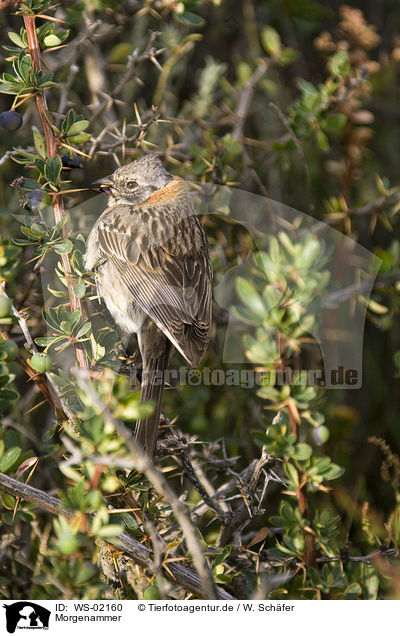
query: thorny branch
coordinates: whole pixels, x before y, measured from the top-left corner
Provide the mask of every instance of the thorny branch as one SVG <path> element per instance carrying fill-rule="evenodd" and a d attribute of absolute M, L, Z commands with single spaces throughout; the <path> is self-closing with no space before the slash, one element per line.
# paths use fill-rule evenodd
<path fill-rule="evenodd" d="M 74 512 L 65 508 L 58 499 L 40 490 L 19 481 L 0 472 L 0 490 L 30 502 L 56 515 L 62 515 L 69 519 L 73 517 Z M 109 543 L 120 549 L 138 564 L 151 571 L 153 569 L 152 554 L 151 550 L 123 531 L 118 537 L 109 540 Z M 193 570 L 179 563 L 169 562 L 168 567 L 163 570 L 164 575 L 171 580 L 196 595 L 204 597 L 203 582 Z M 215 587 L 215 598 L 225 600 L 234 599 L 231 595 L 221 588 Z"/>
<path fill-rule="evenodd" d="M 46 142 L 48 157 L 54 157 L 57 153 L 57 140 L 49 123 L 48 119 L 49 113 L 47 107 L 45 93 L 42 91 L 37 93 L 36 98 L 36 102 L 44 133 Z M 40 51 L 37 37 L 35 21 L 35 16 L 29 15 L 25 15 L 24 20 L 32 63 L 37 69 L 41 69 Z M 61 257 L 64 273 L 66 278 L 71 309 L 73 311 L 77 310 L 82 311 L 81 303 L 74 293 L 73 286 L 72 270 L 70 260 L 68 254 L 63 254 Z M 64 219 L 64 214 L 63 199 L 62 195 L 53 196 L 53 206 L 55 221 L 57 224 Z M 76 355 L 79 366 L 86 368 L 85 354 L 82 350 L 76 349 Z M 67 238 L 67 231 L 64 225 L 62 231 L 63 238 Z"/>

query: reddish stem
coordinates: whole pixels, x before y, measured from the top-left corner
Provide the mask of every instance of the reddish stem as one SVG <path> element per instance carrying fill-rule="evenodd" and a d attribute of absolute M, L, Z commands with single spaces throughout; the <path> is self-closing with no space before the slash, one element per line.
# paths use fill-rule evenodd
<path fill-rule="evenodd" d="M 313 536 L 307 530 L 303 530 L 306 544 L 306 563 L 310 566 L 314 566 L 316 557 L 315 550 L 315 544 Z M 304 519 L 307 515 L 308 509 L 308 502 L 307 497 L 304 491 L 301 487 L 296 488 L 296 493 L 300 510 Z"/>
<path fill-rule="evenodd" d="M 57 153 L 58 141 L 53 132 L 48 120 L 48 112 L 45 93 L 41 90 L 36 96 L 36 102 L 46 142 L 47 151 L 48 157 L 54 157 Z M 25 15 L 24 20 L 28 42 L 28 49 L 32 59 L 33 65 L 37 70 L 41 68 L 40 50 L 38 43 L 35 22 L 35 16 L 31 15 Z M 81 301 L 74 295 L 72 270 L 70 260 L 68 255 L 61 255 L 61 259 L 64 272 L 67 283 L 71 312 L 77 309 L 82 313 Z M 53 198 L 53 206 L 55 222 L 58 223 L 63 220 L 64 216 L 63 198 L 61 194 Z M 84 368 L 87 367 L 86 358 L 83 350 L 76 349 L 76 355 L 79 366 Z M 67 239 L 67 231 L 65 226 L 62 227 L 62 236 Z"/>

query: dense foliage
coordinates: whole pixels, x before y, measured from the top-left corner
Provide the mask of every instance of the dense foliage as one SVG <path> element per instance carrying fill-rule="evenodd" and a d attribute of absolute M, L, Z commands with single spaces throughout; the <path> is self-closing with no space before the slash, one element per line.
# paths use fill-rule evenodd
<path fill-rule="evenodd" d="M 229 594 L 237 598 L 371 599 L 399 598 L 400 474 L 397 383 L 400 366 L 399 334 L 400 246 L 397 236 L 400 204 L 397 152 L 400 129 L 397 109 L 400 66 L 400 8 L 384 0 L 352 7 L 333 0 L 242 0 L 146 0 L 65 2 L 57 6 L 46 0 L 6 1 L 0 13 L 4 55 L 0 85 L 1 202 L 0 207 L 0 330 L 0 476 L 1 526 L 0 593 L 3 598 L 185 598 Z M 129 430 L 153 405 L 139 403 L 134 358 L 126 357 L 110 319 L 96 302 L 96 272 L 84 271 L 84 240 L 104 200 L 89 193 L 89 183 L 155 148 L 171 172 L 192 182 L 199 193 L 204 186 L 204 224 L 210 244 L 216 289 L 232 271 L 233 315 L 245 362 L 228 365 L 223 346 L 228 330 L 226 309 L 215 304 L 212 342 L 202 364 L 204 370 L 263 372 L 268 383 L 197 382 L 197 375 L 165 392 L 163 425 L 154 468 L 131 443 Z M 371 295 L 360 280 L 340 291 L 347 302 L 366 311 L 362 388 L 333 390 L 297 379 L 283 384 L 276 380 L 280 368 L 304 369 L 311 363 L 310 336 L 321 318 L 316 300 L 330 291 L 329 247 L 314 227 L 321 220 L 378 256 L 380 267 Z M 271 224 L 266 246 L 254 251 L 254 235 L 236 220 L 229 193 L 234 188 L 281 202 L 300 212 L 282 227 Z M 32 485 L 36 491 L 18 491 L 15 480 Z M 198 585 L 189 584 L 189 568 L 198 570 Z"/>

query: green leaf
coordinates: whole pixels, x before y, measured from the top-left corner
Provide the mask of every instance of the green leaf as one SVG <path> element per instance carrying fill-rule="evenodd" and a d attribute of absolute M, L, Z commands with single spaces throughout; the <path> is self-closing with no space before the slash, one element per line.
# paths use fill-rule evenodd
<path fill-rule="evenodd" d="M 216 566 L 220 565 L 224 561 L 228 558 L 231 552 L 231 546 L 227 544 L 224 548 L 222 553 L 216 556 L 214 564 Z"/>
<path fill-rule="evenodd" d="M 65 135 L 68 130 L 71 126 L 75 120 L 75 113 L 73 109 L 69 109 L 71 110 L 68 110 L 62 123 L 61 130 L 62 134 Z"/>
<path fill-rule="evenodd" d="M 43 43 L 48 47 L 52 47 L 59 46 L 62 42 L 57 35 L 53 34 L 49 34 L 44 38 Z"/>
<path fill-rule="evenodd" d="M 16 447 L 12 447 L 5 452 L 0 459 L 0 472 L 7 472 L 17 460 L 21 453 L 21 448 Z"/>
<path fill-rule="evenodd" d="M 35 162 L 34 162 L 40 174 L 44 176 L 46 163 L 41 157 L 40 159 L 36 159 Z"/>
<path fill-rule="evenodd" d="M 292 63 L 297 60 L 298 56 L 298 52 L 294 49 L 290 47 L 287 47 L 282 50 L 280 54 L 279 61 L 284 65 L 288 65 Z"/>
<path fill-rule="evenodd" d="M 57 155 L 47 159 L 44 169 L 45 178 L 51 183 L 55 184 L 57 181 L 62 169 L 62 162 L 60 157 Z"/>
<path fill-rule="evenodd" d="M 134 531 L 141 533 L 140 526 L 139 524 L 133 515 L 126 513 L 122 513 L 122 518 L 126 526 L 129 530 Z"/>
<path fill-rule="evenodd" d="M 267 310 L 263 302 L 261 297 L 253 285 L 249 281 L 239 276 L 235 281 L 235 287 L 237 294 L 242 302 L 262 321 L 267 317 Z"/>
<path fill-rule="evenodd" d="M 298 443 L 300 444 L 296 444 L 294 451 L 291 456 L 297 460 L 302 461 L 308 459 L 312 454 L 312 447 L 305 443 Z"/>
<path fill-rule="evenodd" d="M 91 139 L 91 135 L 88 133 L 80 133 L 82 134 L 75 135 L 72 137 L 68 137 L 68 140 L 73 143 L 85 143 Z"/>
<path fill-rule="evenodd" d="M 9 39 L 17 46 L 24 49 L 25 47 L 25 45 L 20 35 L 14 32 L 9 32 L 8 35 Z"/>
<path fill-rule="evenodd" d="M 328 151 L 330 147 L 329 143 L 328 138 L 324 132 L 320 129 L 318 129 L 316 133 L 316 136 L 319 148 L 323 151 Z"/>
<path fill-rule="evenodd" d="M 87 120 L 81 120 L 74 123 L 73 123 L 67 132 L 67 136 L 69 137 L 80 134 L 81 133 L 89 126 L 89 121 Z"/>
<path fill-rule="evenodd" d="M 318 89 L 311 83 L 307 81 L 302 78 L 298 78 L 297 83 L 298 87 L 302 90 L 302 92 L 310 95 L 315 97 L 319 95 Z"/>
<path fill-rule="evenodd" d="M 205 20 L 200 16 L 189 11 L 186 11 L 182 14 L 175 14 L 176 19 L 181 22 L 189 26 L 198 28 L 204 26 Z"/>
<path fill-rule="evenodd" d="M 68 254 L 72 251 L 73 247 L 73 246 L 72 242 L 68 239 L 62 239 L 56 243 L 54 247 L 54 251 L 58 254 L 61 255 Z"/>
<path fill-rule="evenodd" d="M 260 321 L 259 317 L 249 310 L 248 308 L 240 306 L 233 306 L 231 309 L 232 313 L 241 321 L 247 324 L 259 325 Z"/>
<path fill-rule="evenodd" d="M 31 70 L 32 64 L 31 56 L 29 54 L 25 54 L 22 50 L 17 63 L 17 66 L 19 73 L 18 73 L 24 81 L 27 83 L 29 79 L 29 75 Z"/>
<path fill-rule="evenodd" d="M 296 557 L 297 553 L 276 541 L 276 547 L 274 548 L 268 549 L 267 552 L 270 556 L 277 557 L 281 558 L 282 556 L 291 557 Z"/>
<path fill-rule="evenodd" d="M 35 339 L 36 344 L 37 344 L 42 347 L 46 347 L 50 345 L 54 342 L 55 338 L 53 337 L 39 337 Z"/>
<path fill-rule="evenodd" d="M 344 593 L 345 597 L 349 599 L 355 599 L 359 598 L 362 593 L 362 589 L 360 584 L 356 582 L 349 584 Z"/>
<path fill-rule="evenodd" d="M 74 293 L 77 298 L 83 298 L 85 294 L 86 290 L 86 286 L 85 282 L 82 278 L 78 278 L 74 285 Z"/>
<path fill-rule="evenodd" d="M 85 335 L 91 330 L 91 326 L 92 326 L 90 322 L 87 322 L 80 328 L 76 336 L 77 338 L 81 338 Z"/>
<path fill-rule="evenodd" d="M 346 124 L 347 122 L 347 117 L 345 114 L 341 113 L 336 113 L 327 117 L 327 118 L 324 123 L 324 128 L 326 128 L 334 130 L 339 130 L 343 128 Z"/>
<path fill-rule="evenodd" d="M 279 57 L 281 50 L 281 39 L 279 35 L 275 29 L 267 25 L 263 30 L 261 34 L 261 41 L 264 48 L 267 53 L 274 57 Z"/>
<path fill-rule="evenodd" d="M 30 228 L 30 231 L 33 236 L 37 238 L 42 238 L 46 235 L 46 231 L 43 227 L 36 223 L 33 223 Z"/>
<path fill-rule="evenodd" d="M 96 533 L 97 536 L 105 538 L 108 537 L 113 537 L 117 536 L 121 533 L 123 528 L 119 525 L 115 524 L 109 524 L 109 525 L 101 527 Z"/>
<path fill-rule="evenodd" d="M 290 481 L 295 487 L 299 487 L 299 477 L 298 472 L 294 466 L 289 462 L 286 462 L 284 466 L 285 472 L 287 476 Z"/>
<path fill-rule="evenodd" d="M 2 400 L 6 400 L 10 402 L 18 399 L 19 398 L 19 394 L 15 391 L 10 389 L 1 389 L 0 394 L 0 396 Z"/>
<path fill-rule="evenodd" d="M 333 74 L 341 78 L 345 78 L 349 75 L 351 68 L 348 53 L 345 51 L 340 51 L 332 56 L 330 60 L 330 69 Z"/>
<path fill-rule="evenodd" d="M 37 129 L 33 129 L 33 135 L 35 147 L 40 157 L 45 160 L 46 158 L 46 147 L 45 142 L 42 136 Z"/>
<path fill-rule="evenodd" d="M 2 492 L 1 496 L 1 500 L 3 504 L 4 507 L 9 510 L 14 510 L 16 501 L 16 498 L 13 496 Z"/>
<path fill-rule="evenodd" d="M 381 315 L 388 313 L 389 309 L 386 306 L 379 303 L 372 299 L 369 299 L 367 304 L 368 308 L 368 309 L 374 313 Z"/>
<path fill-rule="evenodd" d="M 17 83 L 18 82 L 13 83 L 7 82 L 1 82 L 0 87 L 0 93 L 9 94 L 15 94 L 15 95 L 19 93 L 21 89 L 21 84 Z"/>

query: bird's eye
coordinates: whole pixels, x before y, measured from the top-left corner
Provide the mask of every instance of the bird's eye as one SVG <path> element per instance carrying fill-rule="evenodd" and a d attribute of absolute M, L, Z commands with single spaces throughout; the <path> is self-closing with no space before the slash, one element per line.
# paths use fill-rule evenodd
<path fill-rule="evenodd" d="M 133 189 L 137 187 L 137 182 L 133 180 L 129 180 L 126 185 L 129 189 Z"/>

